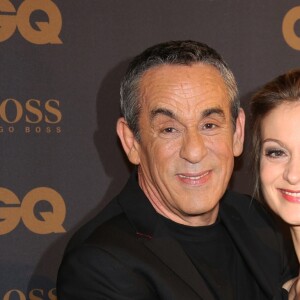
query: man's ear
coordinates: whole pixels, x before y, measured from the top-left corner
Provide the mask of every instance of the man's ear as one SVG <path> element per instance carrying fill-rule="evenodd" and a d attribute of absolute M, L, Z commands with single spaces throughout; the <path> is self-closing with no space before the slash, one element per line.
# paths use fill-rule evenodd
<path fill-rule="evenodd" d="M 118 119 L 116 127 L 116 130 L 121 142 L 123 148 L 130 162 L 136 165 L 140 164 L 140 156 L 139 154 L 140 146 L 134 135 L 124 118 L 123 117 Z"/>
<path fill-rule="evenodd" d="M 236 126 L 233 138 L 233 152 L 234 156 L 238 156 L 242 153 L 243 149 L 244 138 L 245 124 L 245 114 L 243 109 L 241 107 L 239 110 L 238 116 L 236 120 Z"/>

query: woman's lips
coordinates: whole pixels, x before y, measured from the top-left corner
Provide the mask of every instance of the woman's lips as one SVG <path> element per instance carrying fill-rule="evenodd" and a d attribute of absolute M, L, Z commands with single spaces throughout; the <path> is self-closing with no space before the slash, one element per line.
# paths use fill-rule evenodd
<path fill-rule="evenodd" d="M 177 179 L 178 177 L 179 181 L 185 184 L 194 186 L 198 186 L 202 185 L 208 181 L 210 177 L 211 173 L 211 171 L 204 171 L 206 172 L 196 173 L 178 173 L 177 175 Z"/>
<path fill-rule="evenodd" d="M 300 191 L 296 191 L 281 189 L 279 189 L 279 190 L 281 194 L 284 199 L 290 202 L 297 203 L 299 203 L 300 205 Z"/>

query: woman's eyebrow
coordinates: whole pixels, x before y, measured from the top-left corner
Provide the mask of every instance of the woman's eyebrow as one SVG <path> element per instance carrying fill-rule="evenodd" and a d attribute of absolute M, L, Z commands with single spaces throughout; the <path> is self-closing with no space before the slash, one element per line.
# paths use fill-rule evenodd
<path fill-rule="evenodd" d="M 267 138 L 263 140 L 262 143 L 263 144 L 269 142 L 274 142 L 280 145 L 281 147 L 286 148 L 286 145 L 281 141 L 277 139 L 269 138 Z"/>

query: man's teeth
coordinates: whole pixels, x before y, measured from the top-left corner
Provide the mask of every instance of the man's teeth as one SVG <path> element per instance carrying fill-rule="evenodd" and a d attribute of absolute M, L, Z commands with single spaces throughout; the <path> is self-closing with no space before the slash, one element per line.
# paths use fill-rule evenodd
<path fill-rule="evenodd" d="M 184 178 L 190 179 L 197 180 L 207 175 L 209 173 L 207 172 L 203 174 L 198 176 L 188 176 L 180 174 L 179 177 Z"/>

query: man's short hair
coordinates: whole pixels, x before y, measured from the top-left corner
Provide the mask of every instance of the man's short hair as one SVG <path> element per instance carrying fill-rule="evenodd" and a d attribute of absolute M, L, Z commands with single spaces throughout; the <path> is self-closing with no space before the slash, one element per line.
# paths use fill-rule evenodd
<path fill-rule="evenodd" d="M 171 41 L 155 45 L 147 49 L 137 56 L 132 60 L 121 83 L 120 98 L 122 114 L 136 138 L 139 140 L 139 115 L 141 106 L 140 99 L 140 82 L 144 73 L 151 68 L 161 65 L 185 65 L 189 66 L 198 63 L 214 66 L 220 73 L 228 89 L 229 100 L 231 101 L 231 115 L 234 128 L 240 105 L 238 95 L 237 85 L 233 74 L 224 60 L 217 52 L 206 44 L 189 40 L 185 41 Z"/>

